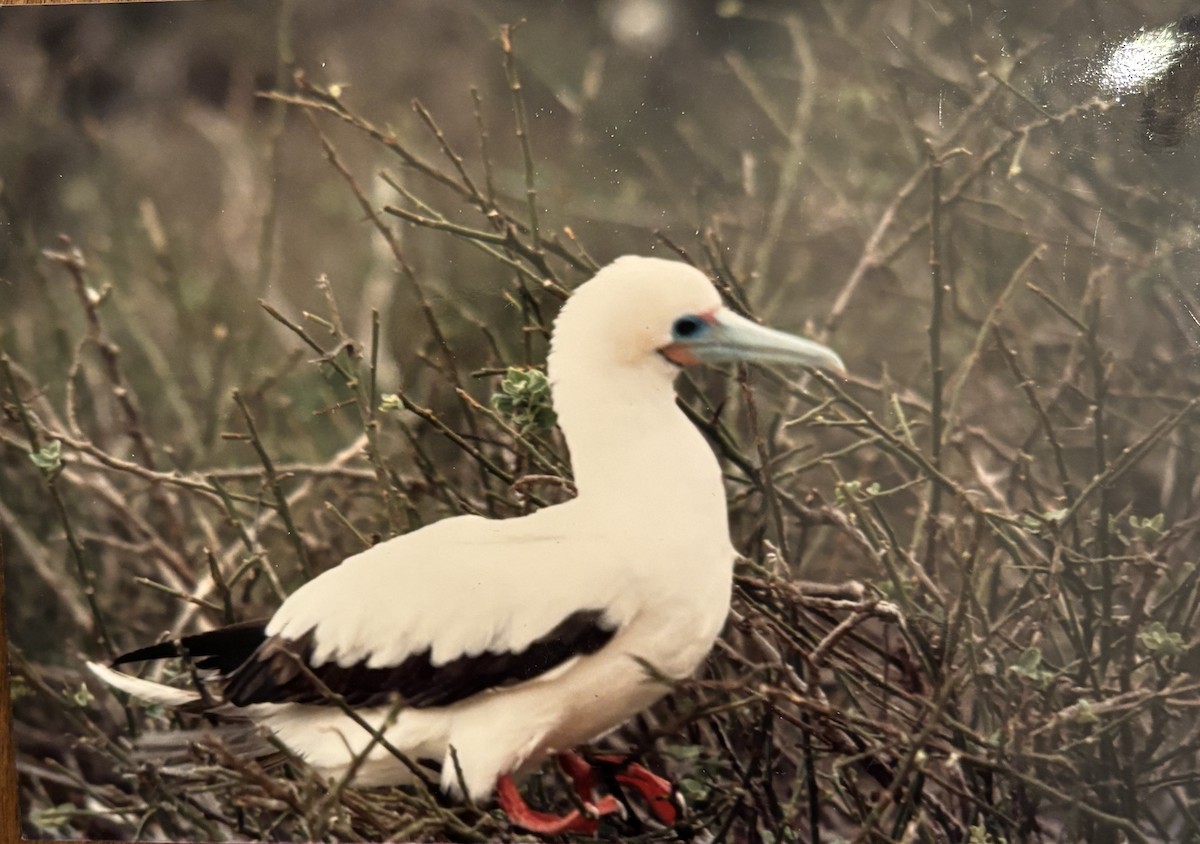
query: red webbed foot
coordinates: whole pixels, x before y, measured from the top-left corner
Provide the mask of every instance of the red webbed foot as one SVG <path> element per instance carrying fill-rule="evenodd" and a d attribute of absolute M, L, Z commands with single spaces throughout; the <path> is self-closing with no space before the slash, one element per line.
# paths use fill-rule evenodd
<path fill-rule="evenodd" d="M 679 809 L 678 796 L 671 782 L 655 774 L 643 766 L 616 755 L 602 755 L 594 758 L 596 762 L 603 765 L 611 766 L 615 769 L 614 778 L 620 785 L 632 789 L 641 795 L 659 822 L 669 827 L 674 825 L 679 819 Z"/>
<path fill-rule="evenodd" d="M 621 806 L 615 798 L 608 796 L 596 801 L 584 797 L 588 815 L 577 809 L 560 816 L 532 809 L 524 800 L 517 789 L 510 775 L 505 774 L 497 781 L 497 795 L 499 804 L 513 824 L 533 833 L 547 836 L 568 833 L 594 834 L 599 826 L 598 817 L 621 811 Z"/>

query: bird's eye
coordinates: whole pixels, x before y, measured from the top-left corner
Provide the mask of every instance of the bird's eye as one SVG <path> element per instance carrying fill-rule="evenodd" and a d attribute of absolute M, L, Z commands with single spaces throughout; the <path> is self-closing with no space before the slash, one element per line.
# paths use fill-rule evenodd
<path fill-rule="evenodd" d="M 676 320 L 672 326 L 672 337 L 676 340 L 684 340 L 694 338 L 708 328 L 708 323 L 699 317 L 693 316 L 685 316 Z"/>

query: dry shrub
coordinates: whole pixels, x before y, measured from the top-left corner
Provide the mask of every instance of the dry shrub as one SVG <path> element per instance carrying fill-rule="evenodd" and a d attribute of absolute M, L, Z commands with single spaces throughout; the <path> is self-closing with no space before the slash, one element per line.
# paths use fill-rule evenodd
<path fill-rule="evenodd" d="M 536 394 L 521 406 L 522 386 L 505 375 L 539 368 L 558 303 L 605 258 L 625 250 L 677 255 L 711 273 L 733 307 L 826 338 L 848 361 L 847 379 L 746 370 L 685 375 L 680 396 L 725 463 L 739 563 L 732 620 L 702 674 L 607 743 L 639 753 L 680 785 L 691 809 L 677 831 L 612 821 L 624 837 L 754 841 L 1183 841 L 1200 839 L 1197 652 L 1197 290 L 1188 276 L 1199 218 L 1177 158 L 1138 147 L 1137 98 L 1117 103 L 1061 61 L 1064 39 L 1040 35 L 1038 15 L 979 23 L 957 5 L 832 3 L 820 13 L 725 3 L 769 50 L 726 54 L 710 108 L 672 123 L 675 157 L 637 139 L 571 141 L 560 120 L 539 137 L 549 43 L 502 28 L 493 80 L 454 107 L 416 102 L 410 119 L 393 129 L 309 66 L 262 97 L 268 172 L 281 176 L 238 213 L 239 285 L 206 283 L 188 241 L 144 198 L 116 241 L 51 242 L 8 196 L 2 212 L 20 239 L 4 260 L 22 295 L 4 322 L 0 453 L 19 770 L 27 833 L 113 837 L 479 840 L 516 834 L 487 807 L 449 806 L 429 792 L 331 787 L 289 759 L 247 760 L 220 741 L 205 740 L 168 766 L 145 763 L 129 739 L 199 724 L 89 690 L 79 664 L 161 635 L 269 613 L 295 585 L 376 541 L 459 512 L 509 518 L 571 495 L 568 457 Z M 372 243 L 369 266 L 303 286 L 279 286 L 279 230 L 305 209 L 288 196 L 284 152 L 338 190 L 337 228 L 360 221 Z M 592 77 L 574 129 L 587 137 L 607 106 Z M 618 159 L 625 184 L 596 186 L 586 179 Z M 532 788 L 544 801 L 564 800 L 550 770 Z M 587 68 L 620 77 L 616 53 Z M 1101 47 L 1081 37 L 1072 48 L 1100 61 Z"/>

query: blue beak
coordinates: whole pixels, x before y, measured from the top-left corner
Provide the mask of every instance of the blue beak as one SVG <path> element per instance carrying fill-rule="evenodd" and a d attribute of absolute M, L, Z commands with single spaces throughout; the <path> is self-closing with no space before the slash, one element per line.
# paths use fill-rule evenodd
<path fill-rule="evenodd" d="M 841 373 L 846 372 L 842 360 L 834 351 L 817 342 L 765 327 L 724 308 L 713 315 L 703 330 L 696 332 L 695 336 L 677 340 L 671 346 L 680 353 L 689 352 L 700 362 L 717 363 L 751 361 L 765 363 L 795 364 L 831 370 Z"/>

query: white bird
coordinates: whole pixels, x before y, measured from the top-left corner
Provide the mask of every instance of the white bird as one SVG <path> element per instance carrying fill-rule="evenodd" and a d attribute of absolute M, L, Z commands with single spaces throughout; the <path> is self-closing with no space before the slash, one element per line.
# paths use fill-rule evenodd
<path fill-rule="evenodd" d="M 414 775 L 392 750 L 400 750 L 455 796 L 463 785 L 471 798 L 482 803 L 499 788 L 500 803 L 514 822 L 535 832 L 593 831 L 595 820 L 577 812 L 560 818 L 527 808 L 512 781 L 559 753 L 595 813 L 618 809 L 612 797 L 595 800 L 583 761 L 566 753 L 617 728 L 669 691 L 645 666 L 668 678 L 687 678 L 707 656 L 728 615 L 735 551 L 730 538 L 721 469 L 709 445 L 675 403 L 673 381 L 683 365 L 751 360 L 843 369 L 839 356 L 820 344 L 761 326 L 728 310 L 703 272 L 679 262 L 627 255 L 604 268 L 572 294 L 555 322 L 548 365 L 554 405 L 572 461 L 577 498 L 515 519 L 456 516 L 378 544 L 311 580 L 289 597 L 267 623 L 246 623 L 144 648 L 117 659 L 113 665 L 185 654 L 218 674 L 212 695 L 155 684 L 91 662 L 89 670 L 114 687 L 146 701 L 256 720 L 323 776 L 338 778 L 357 764 L 353 782 L 363 786 L 410 783 Z M 662 781 L 637 765 L 617 777 L 650 798 L 660 819 L 673 820 Z M 350 717 L 313 678 L 353 707 L 362 723 Z"/>

